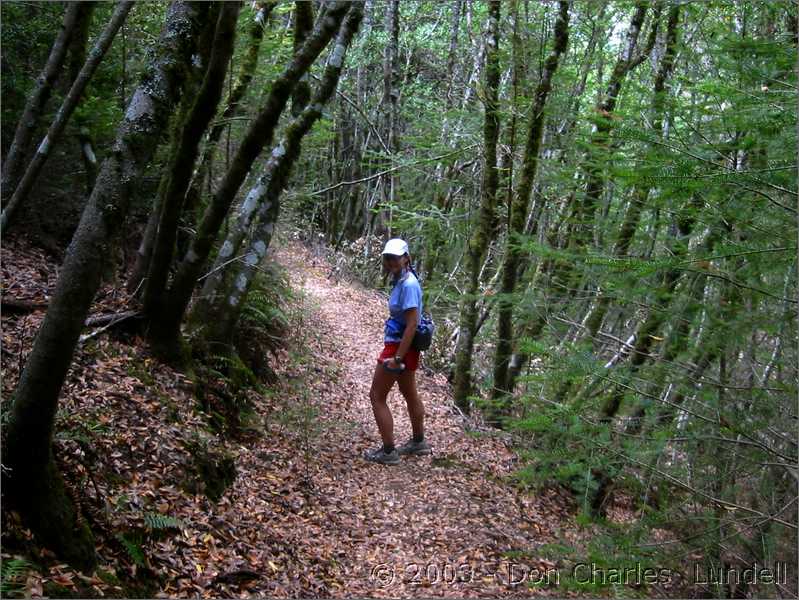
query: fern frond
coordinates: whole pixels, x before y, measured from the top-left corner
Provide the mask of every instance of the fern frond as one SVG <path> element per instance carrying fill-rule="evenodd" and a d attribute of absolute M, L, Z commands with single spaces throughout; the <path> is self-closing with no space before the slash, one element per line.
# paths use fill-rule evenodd
<path fill-rule="evenodd" d="M 144 520 L 145 524 L 150 530 L 181 529 L 185 527 L 185 523 L 180 519 L 169 515 L 165 515 L 158 513 L 149 512 L 144 515 Z"/>
<path fill-rule="evenodd" d="M 21 558 L 14 558 L 7 560 L 3 560 L 0 566 L 0 594 L 4 597 L 21 592 L 24 584 L 24 579 L 28 572 L 34 568 L 33 564 L 26 560 Z"/>
<path fill-rule="evenodd" d="M 131 559 L 137 566 L 144 567 L 145 565 L 145 557 L 143 549 L 139 542 L 130 538 L 125 533 L 118 533 L 115 537 L 122 545 Z"/>

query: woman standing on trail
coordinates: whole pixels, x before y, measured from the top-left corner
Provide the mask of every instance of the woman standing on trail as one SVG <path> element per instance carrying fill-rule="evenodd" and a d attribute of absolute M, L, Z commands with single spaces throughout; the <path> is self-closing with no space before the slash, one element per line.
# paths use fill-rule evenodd
<path fill-rule="evenodd" d="M 390 317 L 386 320 L 384 332 L 384 349 L 378 357 L 370 392 L 371 405 L 383 443 L 380 447 L 367 452 L 364 456 L 367 460 L 384 464 L 396 464 L 400 462 L 400 455 L 429 455 L 433 451 L 424 439 L 424 408 L 417 392 L 415 376 L 419 360 L 419 351 L 411 346 L 422 312 L 422 289 L 411 264 L 407 242 L 396 237 L 387 242 L 382 253 L 384 269 L 392 275 L 392 288 L 388 302 Z M 394 446 L 393 419 L 387 403 L 387 396 L 396 381 L 406 401 L 413 432 L 412 438 L 398 448 Z"/>

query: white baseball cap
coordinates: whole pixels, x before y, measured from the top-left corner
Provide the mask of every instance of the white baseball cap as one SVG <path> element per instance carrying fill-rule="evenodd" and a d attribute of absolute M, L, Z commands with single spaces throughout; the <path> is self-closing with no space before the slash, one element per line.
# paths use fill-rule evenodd
<path fill-rule="evenodd" d="M 406 242 L 399 238 L 392 238 L 386 242 L 386 244 L 382 252 L 383 256 L 387 254 L 392 255 L 401 256 L 409 252 L 408 246 Z"/>

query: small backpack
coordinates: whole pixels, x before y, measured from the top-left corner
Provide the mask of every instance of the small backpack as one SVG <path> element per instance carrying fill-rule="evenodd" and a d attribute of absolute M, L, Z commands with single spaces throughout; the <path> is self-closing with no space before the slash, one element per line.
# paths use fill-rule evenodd
<path fill-rule="evenodd" d="M 415 334 L 412 343 L 412 348 L 420 351 L 424 351 L 430 348 L 432 342 L 432 338 L 435 331 L 435 325 L 432 316 L 429 312 L 425 311 L 420 316 L 420 320 L 417 326 Z M 418 281 L 420 279 L 411 265 L 410 269 Z"/>
<path fill-rule="evenodd" d="M 429 349 L 435 329 L 435 325 L 430 314 L 426 312 L 422 314 L 412 342 L 412 347 L 417 350 L 422 351 Z"/>

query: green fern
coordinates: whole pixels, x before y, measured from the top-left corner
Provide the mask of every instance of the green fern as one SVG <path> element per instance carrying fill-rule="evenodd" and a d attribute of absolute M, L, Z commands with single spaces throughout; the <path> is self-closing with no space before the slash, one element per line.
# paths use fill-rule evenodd
<path fill-rule="evenodd" d="M 118 533 L 115 537 L 123 546 L 131 559 L 138 567 L 145 567 L 145 555 L 138 536 L 135 538 L 124 533 Z"/>
<path fill-rule="evenodd" d="M 212 359 L 220 369 L 209 369 L 209 373 L 214 375 L 235 389 L 252 386 L 257 384 L 257 378 L 250 367 L 236 353 L 229 356 L 221 355 L 213 355 Z"/>
<path fill-rule="evenodd" d="M 178 518 L 168 515 L 164 515 L 157 513 L 149 512 L 144 515 L 144 520 L 145 524 L 150 530 L 181 529 L 185 527 L 185 522 Z"/>
<path fill-rule="evenodd" d="M 14 558 L 9 560 L 3 560 L 0 566 L 0 595 L 5 597 L 21 593 L 24 586 L 24 581 L 26 574 L 34 568 L 33 564 L 26 560 L 21 558 Z"/>

